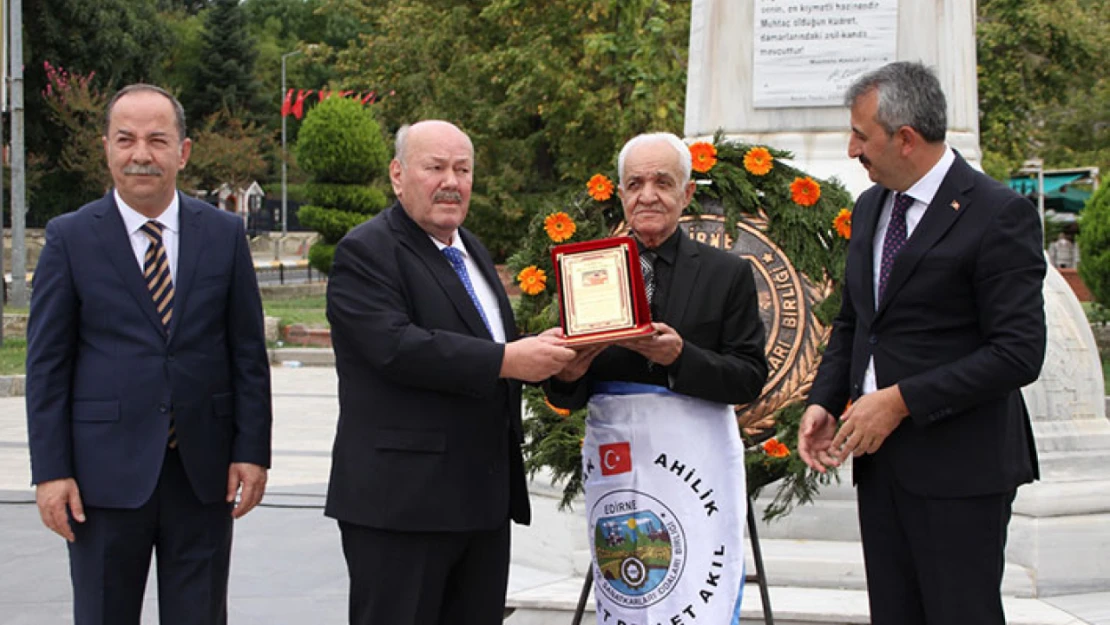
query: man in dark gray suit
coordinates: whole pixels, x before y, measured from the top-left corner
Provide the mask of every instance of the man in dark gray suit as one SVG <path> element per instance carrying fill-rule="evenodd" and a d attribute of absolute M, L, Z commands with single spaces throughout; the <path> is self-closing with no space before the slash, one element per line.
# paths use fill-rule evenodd
<path fill-rule="evenodd" d="M 27 413 L 33 479 L 43 523 L 68 540 L 76 622 L 80 625 L 138 625 L 152 550 L 156 550 L 161 623 L 209 625 L 226 622 L 226 601 L 233 518 L 242 517 L 262 499 L 270 457 L 271 425 L 270 382 L 259 293 L 242 220 L 177 192 L 176 177 L 191 153 L 183 109 L 176 99 L 160 88 L 139 84 L 121 89 L 109 103 L 103 143 L 115 187 L 105 197 L 51 221 L 46 227 L 46 243 L 36 268 L 28 328 Z"/>

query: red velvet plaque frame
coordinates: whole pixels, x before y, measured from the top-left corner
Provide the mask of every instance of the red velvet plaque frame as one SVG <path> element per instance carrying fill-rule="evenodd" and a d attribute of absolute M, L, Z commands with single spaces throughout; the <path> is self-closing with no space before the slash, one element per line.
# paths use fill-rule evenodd
<path fill-rule="evenodd" d="M 614 237 L 603 239 L 555 246 L 551 251 L 552 265 L 556 280 L 560 310 L 560 321 L 567 344 L 578 345 L 613 342 L 629 338 L 649 335 L 654 332 L 636 243 L 632 237 Z"/>

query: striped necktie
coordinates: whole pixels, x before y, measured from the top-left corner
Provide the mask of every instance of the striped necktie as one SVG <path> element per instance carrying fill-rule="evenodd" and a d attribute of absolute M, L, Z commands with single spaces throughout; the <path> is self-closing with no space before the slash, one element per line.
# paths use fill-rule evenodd
<path fill-rule="evenodd" d="M 154 220 L 149 220 L 139 228 L 150 242 L 144 257 L 143 270 L 144 279 L 151 294 L 155 308 L 164 328 L 168 330 L 172 319 L 173 311 L 174 289 L 169 260 L 163 240 L 164 225 Z M 173 417 L 171 412 L 167 444 L 172 449 L 176 447 L 177 442 Z"/>
<path fill-rule="evenodd" d="M 656 284 L 655 279 L 654 262 L 658 254 L 649 250 L 643 250 L 639 256 L 647 299 L 650 305 L 653 301 Z"/>

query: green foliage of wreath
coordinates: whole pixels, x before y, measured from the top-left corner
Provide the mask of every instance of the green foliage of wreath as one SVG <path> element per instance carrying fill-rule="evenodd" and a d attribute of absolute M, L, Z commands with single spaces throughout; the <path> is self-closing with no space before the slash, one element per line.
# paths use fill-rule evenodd
<path fill-rule="evenodd" d="M 723 213 L 727 232 L 734 237 L 741 217 L 764 223 L 767 236 L 776 243 L 798 271 L 816 284 L 827 285 L 824 300 L 814 303 L 814 315 L 827 328 L 838 310 L 850 225 L 851 196 L 837 180 L 818 181 L 783 161 L 792 158 L 790 152 L 728 140 L 719 132 L 712 141 L 692 145 L 697 189 L 687 213 L 693 215 Z M 555 194 L 530 222 L 527 234 L 508 263 L 524 293 L 515 308 L 517 323 L 525 332 L 538 332 L 560 323 L 550 253 L 553 244 L 592 240 L 609 236 L 622 225 L 623 211 L 613 183 L 615 176 L 596 175 L 587 185 L 587 190 Z M 562 507 L 568 506 L 582 490 L 581 447 L 585 431 L 585 409 L 568 414 L 550 405 L 539 388 L 530 387 L 524 392 L 529 415 L 525 422 L 525 457 L 530 475 L 545 467 L 556 484 L 563 483 Z M 766 451 L 762 438 L 751 439 L 752 432 L 745 432 L 748 487 L 754 498 L 764 486 L 780 481 L 775 497 L 763 513 L 766 520 L 786 514 L 796 505 L 809 502 L 833 476 L 811 472 L 796 453 L 798 425 L 804 406 L 797 401 L 775 413 L 775 440 L 790 452 L 780 458 Z M 568 233 L 566 216 L 574 226 Z"/>

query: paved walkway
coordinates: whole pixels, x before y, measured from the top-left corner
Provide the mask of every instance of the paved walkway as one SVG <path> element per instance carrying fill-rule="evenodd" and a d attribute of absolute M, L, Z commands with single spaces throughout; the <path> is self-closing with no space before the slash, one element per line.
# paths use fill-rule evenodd
<path fill-rule="evenodd" d="M 239 625 L 294 625 L 341 624 L 346 622 L 346 573 L 335 523 L 323 517 L 320 509 L 330 464 L 330 451 L 337 413 L 335 370 L 328 368 L 291 368 L 278 366 L 273 369 L 274 410 L 274 457 L 264 504 L 236 524 L 230 586 L 230 622 Z M 59 625 L 71 622 L 71 597 L 66 556 L 62 540 L 41 526 L 31 490 L 23 397 L 0 398 L 0 625 Z M 514 556 L 510 579 L 510 594 L 522 594 L 558 583 L 575 587 L 576 580 L 550 569 L 566 570 L 582 554 L 566 554 L 552 567 L 537 559 L 535 547 L 551 543 L 555 536 L 581 532 L 576 515 L 558 515 L 541 503 L 534 526 L 514 529 Z M 1078 618 L 1059 623 L 1110 625 L 1110 593 L 1054 598 L 1044 603 Z M 157 623 L 156 590 L 152 575 L 143 621 L 144 625 Z"/>

